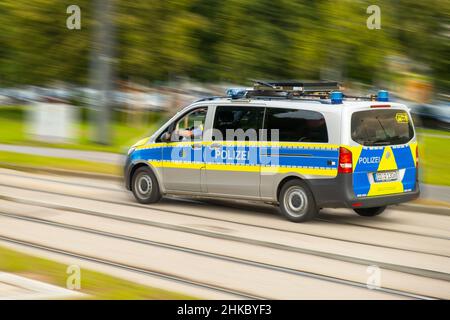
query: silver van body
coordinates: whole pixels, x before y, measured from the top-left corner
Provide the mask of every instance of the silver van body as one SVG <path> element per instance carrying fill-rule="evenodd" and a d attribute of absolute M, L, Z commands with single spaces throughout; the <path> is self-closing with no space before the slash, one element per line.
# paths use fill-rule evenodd
<path fill-rule="evenodd" d="M 180 111 L 150 137 L 139 142 L 131 148 L 125 169 L 125 180 L 127 188 L 132 190 L 133 173 L 141 166 L 147 166 L 155 175 L 161 194 L 174 194 L 207 197 L 263 201 L 273 203 L 279 203 L 280 191 L 285 182 L 296 178 L 306 183 L 311 191 L 318 207 L 367 207 L 381 206 L 413 200 L 419 196 L 415 158 L 417 145 L 416 136 L 414 130 L 406 143 L 394 145 L 364 146 L 352 139 L 352 118 L 355 113 L 368 111 L 389 110 L 405 121 L 412 122 L 408 108 L 402 104 L 371 101 L 345 101 L 337 105 L 322 101 L 278 99 L 242 99 L 218 98 L 196 102 Z M 231 163 L 222 162 L 218 163 L 205 161 L 205 152 L 211 151 L 228 158 L 227 148 L 240 148 L 239 141 L 213 140 L 215 119 L 218 110 L 241 108 L 260 108 L 266 120 L 268 110 L 274 113 L 278 110 L 310 111 L 321 115 L 326 124 L 327 142 L 308 142 L 288 141 L 276 143 L 263 141 L 251 142 L 241 142 L 245 146 L 258 146 L 258 161 L 251 163 L 239 163 L 239 150 L 233 151 Z M 185 116 L 198 109 L 207 110 L 204 120 L 202 138 L 186 142 L 173 141 L 165 142 L 161 141 L 163 135 L 172 129 L 174 124 Z M 343 146 L 353 153 L 353 167 L 350 174 L 340 174 L 340 154 Z M 265 152 L 272 153 L 272 158 L 277 158 L 285 163 L 278 165 L 273 163 L 265 164 L 259 162 Z M 184 153 L 191 153 L 195 159 L 198 149 L 203 155 L 194 160 L 181 157 Z M 396 167 L 405 154 L 407 158 L 404 167 Z M 370 167 L 370 161 L 377 161 L 380 168 Z M 382 178 L 386 176 L 391 180 L 374 181 L 378 175 Z M 396 171 L 395 175 L 389 171 Z"/>

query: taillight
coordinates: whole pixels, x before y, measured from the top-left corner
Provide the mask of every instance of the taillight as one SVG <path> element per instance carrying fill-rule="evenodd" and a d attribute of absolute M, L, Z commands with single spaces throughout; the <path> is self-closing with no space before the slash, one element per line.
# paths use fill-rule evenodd
<path fill-rule="evenodd" d="M 353 169 L 352 152 L 344 147 L 340 147 L 339 152 L 339 158 L 338 173 L 352 173 Z"/>
<path fill-rule="evenodd" d="M 419 166 L 419 149 L 417 145 L 416 150 L 416 167 L 418 170 Z"/>

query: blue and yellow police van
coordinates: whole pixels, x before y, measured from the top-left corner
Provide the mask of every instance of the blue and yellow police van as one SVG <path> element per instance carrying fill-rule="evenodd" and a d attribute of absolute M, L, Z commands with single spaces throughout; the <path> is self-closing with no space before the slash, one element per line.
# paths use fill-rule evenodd
<path fill-rule="evenodd" d="M 369 217 L 381 214 L 387 206 L 414 200 L 419 196 L 418 171 L 418 149 L 416 135 L 409 109 L 404 105 L 389 101 L 389 92 L 380 90 L 377 95 L 360 97 L 343 95 L 336 82 L 268 81 L 255 81 L 254 87 L 245 89 L 228 89 L 227 96 L 206 98 L 195 102 L 179 112 L 151 136 L 138 142 L 129 149 L 125 170 L 125 185 L 140 203 L 155 203 L 165 195 L 176 195 L 260 201 L 276 205 L 287 219 L 298 223 L 313 219 L 321 208 L 351 208 L 359 215 Z"/>

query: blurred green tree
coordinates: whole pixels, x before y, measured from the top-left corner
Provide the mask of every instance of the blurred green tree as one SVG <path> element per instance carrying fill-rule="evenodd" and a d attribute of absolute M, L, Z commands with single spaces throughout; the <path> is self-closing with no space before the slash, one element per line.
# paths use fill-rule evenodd
<path fill-rule="evenodd" d="M 371 85 L 392 81 L 396 77 L 389 68 L 389 57 L 403 57 L 411 61 L 413 72 L 431 79 L 440 90 L 449 91 L 450 19 L 450 2 L 445 0 L 433 0 L 422 2 L 408 0 L 390 1 L 347 0 L 331 1 L 281 0 L 275 2 L 271 0 L 175 0 L 159 1 L 137 0 L 132 1 L 116 0 L 116 74 L 122 79 L 153 81 L 163 81 L 181 76 L 212 82 L 227 81 L 247 83 L 249 78 L 296 78 L 352 80 Z M 86 85 L 88 81 L 92 40 L 92 27 L 96 20 L 92 15 L 91 1 L 77 0 L 82 12 L 82 30 L 68 30 L 65 25 L 67 16 L 66 9 L 74 1 L 58 0 L 30 0 L 26 1 L 4 0 L 0 2 L 0 86 L 27 84 L 45 85 L 57 81 Z M 381 7 L 381 30 L 369 30 L 366 25 L 368 6 L 374 4 Z"/>
<path fill-rule="evenodd" d="M 0 5 L 0 82 L 4 85 L 29 84 L 41 85 L 60 80 L 75 83 L 79 83 L 87 81 L 90 52 L 90 30 L 92 19 L 89 15 L 89 0 L 76 1 L 82 10 L 82 29 L 74 31 L 67 29 L 66 24 L 67 15 L 65 10 L 74 1 L 48 0 L 33 0 L 29 1 L 1 0 Z"/>

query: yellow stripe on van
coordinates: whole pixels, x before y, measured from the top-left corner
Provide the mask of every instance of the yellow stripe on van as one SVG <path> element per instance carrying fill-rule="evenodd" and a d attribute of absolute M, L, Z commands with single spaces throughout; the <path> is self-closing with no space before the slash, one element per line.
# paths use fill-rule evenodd
<path fill-rule="evenodd" d="M 331 177 L 335 177 L 337 174 L 337 169 L 330 169 L 310 168 L 306 168 L 284 167 L 261 167 L 261 173 L 264 174 L 275 174 L 280 173 L 284 174 L 289 173 L 295 173 L 303 175 L 311 175 Z"/>
<path fill-rule="evenodd" d="M 369 196 L 379 196 L 389 194 L 401 193 L 404 192 L 404 188 L 402 182 L 384 182 L 382 183 L 373 183 L 370 188 L 368 195 Z"/>
<path fill-rule="evenodd" d="M 205 146 L 208 146 L 212 144 L 219 144 L 223 146 L 242 146 L 277 147 L 307 148 L 331 149 L 338 149 L 339 147 L 338 145 L 334 145 L 326 143 L 321 144 L 319 143 L 312 143 L 290 142 L 283 142 L 261 141 L 214 141 L 212 142 L 205 142 L 201 143 Z"/>
<path fill-rule="evenodd" d="M 417 152 L 418 144 L 419 143 L 415 142 L 409 145 L 412 155 L 412 156 L 414 160 L 414 164 L 416 167 L 417 161 Z"/>
<path fill-rule="evenodd" d="M 377 171 L 384 171 L 397 170 L 398 168 L 393 151 L 392 151 L 391 147 L 385 147 L 379 166 Z"/>
<path fill-rule="evenodd" d="M 248 172 L 260 172 L 260 166 L 258 165 L 253 166 L 249 165 L 243 165 L 223 164 L 206 164 L 206 170 L 209 171 L 227 171 Z"/>
<path fill-rule="evenodd" d="M 358 163 L 358 161 L 360 157 L 361 153 L 363 149 L 363 147 L 361 146 L 354 146 L 350 147 L 348 146 L 344 146 L 344 147 L 352 152 L 352 156 L 353 170 L 354 171 Z"/>
<path fill-rule="evenodd" d="M 204 168 L 209 171 L 223 171 L 246 172 L 261 172 L 262 174 L 295 173 L 305 175 L 311 175 L 331 177 L 335 177 L 337 174 L 337 169 L 306 168 L 286 167 L 261 167 L 258 165 L 254 166 L 248 165 L 222 164 L 211 164 L 167 161 L 149 161 L 148 163 L 154 167 L 163 168 L 193 169 L 198 170 Z"/>
<path fill-rule="evenodd" d="M 153 144 L 148 144 L 137 147 L 136 150 L 141 150 L 152 149 L 162 147 L 166 147 L 169 145 L 166 143 L 151 143 Z"/>
<path fill-rule="evenodd" d="M 211 141 L 203 142 L 189 141 L 187 142 L 158 143 L 147 144 L 145 145 L 140 145 L 135 149 L 140 150 L 157 148 L 162 147 L 187 147 L 193 144 L 200 144 L 204 146 L 209 146 L 213 144 L 218 144 L 222 146 L 242 146 L 265 147 L 275 147 L 302 148 L 309 149 L 307 148 L 320 149 L 338 149 L 340 145 L 335 145 L 324 143 L 325 144 L 315 143 L 308 143 L 286 142 L 246 141 Z"/>
<path fill-rule="evenodd" d="M 148 163 L 155 167 L 173 168 L 188 169 L 196 169 L 198 170 L 206 166 L 205 165 L 204 163 L 181 162 L 169 161 L 148 161 Z"/>

